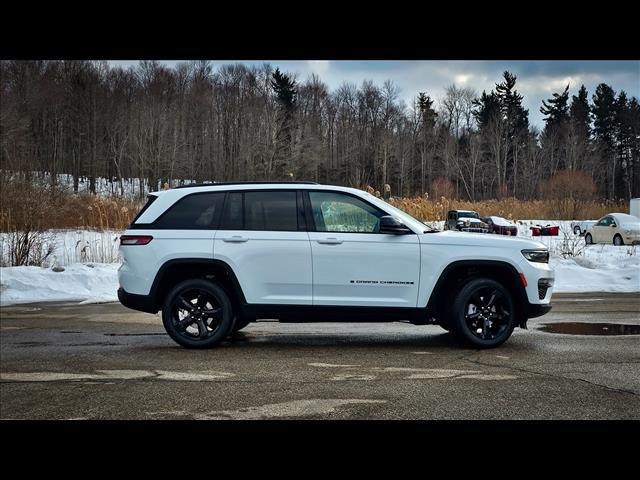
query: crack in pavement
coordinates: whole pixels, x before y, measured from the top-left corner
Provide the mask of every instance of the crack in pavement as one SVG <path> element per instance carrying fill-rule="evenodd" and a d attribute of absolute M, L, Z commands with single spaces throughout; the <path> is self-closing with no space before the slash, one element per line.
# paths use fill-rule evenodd
<path fill-rule="evenodd" d="M 611 391 L 634 395 L 638 395 L 635 391 L 610 387 L 606 385 L 594 382 L 581 378 L 577 378 L 569 377 L 559 374 L 529 370 L 525 368 L 512 365 L 493 365 L 488 363 L 484 363 L 479 360 L 470 358 L 472 355 L 476 355 L 476 353 L 472 353 L 467 356 L 464 356 L 460 359 L 478 365 L 492 367 L 499 367 L 539 376 L 568 380 L 579 381 Z"/>

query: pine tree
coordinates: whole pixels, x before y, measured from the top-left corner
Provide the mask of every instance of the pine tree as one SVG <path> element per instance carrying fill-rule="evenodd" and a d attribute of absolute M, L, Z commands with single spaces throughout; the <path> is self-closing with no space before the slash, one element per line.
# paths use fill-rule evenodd
<path fill-rule="evenodd" d="M 504 81 L 496 86 L 496 94 L 499 100 L 504 126 L 504 131 L 501 176 L 499 180 L 499 195 L 507 194 L 509 180 L 512 180 L 512 189 L 515 193 L 518 173 L 518 158 L 525 149 L 529 125 L 528 120 L 528 110 L 522 106 L 523 97 L 515 89 L 517 77 L 506 70 L 503 74 Z"/>
<path fill-rule="evenodd" d="M 541 136 L 541 142 L 543 155 L 550 159 L 551 170 L 550 174 L 554 175 L 557 170 L 563 170 L 567 168 L 570 163 L 568 159 L 567 139 L 568 133 L 568 110 L 569 86 L 568 84 L 562 93 L 553 93 L 552 98 L 547 100 L 543 100 L 543 105 L 539 111 L 545 115 L 545 127 Z"/>
<path fill-rule="evenodd" d="M 592 153 L 590 137 L 591 137 L 591 131 L 590 108 L 588 98 L 588 92 L 583 84 L 578 92 L 578 95 L 573 95 L 569 111 L 569 131 L 567 141 L 568 144 L 567 149 L 568 154 L 567 163 L 567 168 L 573 170 L 591 170 L 591 163 Z"/>
<path fill-rule="evenodd" d="M 273 162 L 276 176 L 280 178 L 290 178 L 294 176 L 292 160 L 293 142 L 294 117 L 297 101 L 297 89 L 295 80 L 288 75 L 281 72 L 278 67 L 272 75 L 271 86 L 278 100 L 279 106 L 279 127 L 277 131 L 273 158 Z"/>
<path fill-rule="evenodd" d="M 603 174 L 604 185 L 608 198 L 615 199 L 616 191 L 616 179 L 619 175 L 619 169 L 615 147 L 616 133 L 616 100 L 614 90 L 607 84 L 601 83 L 597 87 L 592 99 L 591 113 L 593 120 L 593 128 L 594 136 L 601 154 L 601 167 Z"/>
<path fill-rule="evenodd" d="M 422 143 L 420 151 L 421 155 L 421 193 L 425 193 L 425 168 L 427 171 L 427 178 L 426 176 L 427 186 L 432 180 L 432 171 L 433 155 L 435 148 L 434 129 L 436 122 L 437 114 L 433 108 L 434 100 L 424 92 L 419 92 L 417 100 L 417 105 L 421 120 L 422 134 Z"/>
<path fill-rule="evenodd" d="M 553 93 L 552 98 L 547 100 L 542 100 L 543 105 L 540 109 L 541 113 L 547 117 L 544 119 L 546 128 L 552 128 L 561 125 L 568 120 L 568 111 L 569 85 L 567 85 L 565 89 L 561 94 Z"/>

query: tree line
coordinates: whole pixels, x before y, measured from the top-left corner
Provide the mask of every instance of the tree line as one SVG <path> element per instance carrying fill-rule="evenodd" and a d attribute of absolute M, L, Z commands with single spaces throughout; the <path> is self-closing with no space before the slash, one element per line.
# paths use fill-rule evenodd
<path fill-rule="evenodd" d="M 303 81 L 272 66 L 223 65 L 216 69 L 210 61 L 181 62 L 172 68 L 154 61 L 143 61 L 131 68 L 112 67 L 105 61 L 4 61 L 0 62 L 0 168 L 5 172 L 48 172 L 53 183 L 58 172 L 72 175 L 74 191 L 79 191 L 80 178 L 87 178 L 89 191 L 94 192 L 98 176 L 110 179 L 116 192 L 124 192 L 122 178 L 136 178 L 154 190 L 176 180 L 211 181 L 261 180 L 305 180 L 362 187 L 366 185 L 399 196 L 455 197 L 474 201 L 489 198 L 540 198 L 559 190 L 547 188 L 553 177 L 603 199 L 623 199 L 640 196 L 640 107 L 637 99 L 602 82 L 591 95 L 583 85 L 572 94 L 568 86 L 541 104 L 545 125 L 541 132 L 531 125 L 514 74 L 506 71 L 489 93 L 451 85 L 437 103 L 428 92 L 417 92 L 411 106 L 400 99 L 400 90 L 390 79 L 379 86 L 368 80 L 359 85 L 344 83 L 332 91 L 316 74 Z"/>

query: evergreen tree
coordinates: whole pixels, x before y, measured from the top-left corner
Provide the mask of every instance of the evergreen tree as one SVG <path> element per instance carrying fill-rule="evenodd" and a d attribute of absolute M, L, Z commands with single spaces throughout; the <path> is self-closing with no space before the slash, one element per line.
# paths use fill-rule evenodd
<path fill-rule="evenodd" d="M 479 99 L 474 100 L 473 104 L 476 107 L 473 113 L 474 117 L 479 128 L 481 130 L 485 129 L 489 125 L 491 121 L 497 121 L 501 120 L 501 111 L 500 102 L 498 97 L 493 90 L 488 95 L 484 90 Z"/>
<path fill-rule="evenodd" d="M 552 98 L 547 100 L 543 100 L 543 105 L 539 111 L 544 114 L 545 127 L 541 136 L 541 141 L 543 153 L 549 160 L 552 176 L 558 170 L 566 169 L 570 163 L 568 160 L 567 138 L 568 134 L 568 110 L 569 86 L 568 84 L 562 93 L 553 93 Z"/>
<path fill-rule="evenodd" d="M 568 118 L 568 111 L 569 85 L 567 85 L 565 89 L 561 94 L 553 93 L 552 98 L 547 100 L 542 100 L 543 105 L 540 109 L 541 113 L 547 117 L 544 119 L 546 128 L 552 128 L 564 124 Z"/>
<path fill-rule="evenodd" d="M 615 126 L 617 149 L 617 163 L 619 170 L 615 173 L 618 175 L 616 179 L 616 196 L 627 198 L 631 196 L 631 189 L 633 176 L 632 153 L 632 130 L 631 113 L 626 93 L 622 90 L 619 94 L 615 104 Z"/>
<path fill-rule="evenodd" d="M 584 134 L 588 139 L 590 136 L 590 126 L 591 122 L 589 114 L 590 110 L 588 99 L 588 93 L 584 85 L 582 85 L 577 96 L 572 96 L 572 100 L 569 112 L 570 119 L 573 126 Z"/>
<path fill-rule="evenodd" d="M 274 173 L 279 178 L 290 178 L 294 175 L 292 161 L 293 143 L 294 116 L 297 100 L 297 89 L 295 80 L 288 75 L 283 73 L 277 67 L 272 76 L 271 86 L 278 100 L 279 106 L 279 127 L 276 134 L 276 139 L 273 160 L 273 167 L 268 169 L 269 173 Z"/>
<path fill-rule="evenodd" d="M 616 192 L 616 179 L 620 175 L 615 146 L 616 134 L 616 100 L 614 90 L 607 84 L 601 83 L 597 87 L 592 99 L 591 113 L 593 120 L 593 131 L 596 142 L 601 154 L 601 170 L 603 174 L 603 186 L 607 194 L 608 198 L 615 198 Z"/>
<path fill-rule="evenodd" d="M 434 100 L 424 92 L 419 92 L 417 100 L 417 106 L 420 114 L 422 134 L 420 151 L 421 155 L 421 180 L 420 185 L 421 189 L 421 193 L 425 193 L 426 189 L 425 186 L 431 184 L 432 180 L 432 166 L 435 147 L 434 129 L 436 122 L 437 114 L 433 108 Z"/>
<path fill-rule="evenodd" d="M 577 96 L 573 94 L 569 112 L 569 123 L 567 143 L 567 168 L 571 170 L 592 170 L 591 160 L 593 156 L 590 142 L 591 131 L 590 108 L 588 98 L 588 93 L 584 85 L 582 85 Z"/>
<path fill-rule="evenodd" d="M 528 117 L 528 110 L 523 107 L 522 103 L 523 97 L 515 89 L 517 77 L 506 70 L 503 74 L 504 81 L 496 86 L 496 94 L 500 102 L 502 116 L 504 123 L 502 163 L 501 173 L 502 177 L 498 183 L 500 196 L 506 194 L 508 190 L 508 184 L 512 182 L 512 191 L 515 192 L 518 178 L 518 160 L 526 146 L 527 134 L 529 128 Z"/>

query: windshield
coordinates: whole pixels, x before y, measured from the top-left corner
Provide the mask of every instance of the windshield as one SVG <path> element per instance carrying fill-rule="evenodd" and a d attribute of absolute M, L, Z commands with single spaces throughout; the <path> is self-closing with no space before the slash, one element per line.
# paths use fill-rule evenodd
<path fill-rule="evenodd" d="M 479 217 L 477 213 L 476 212 L 466 211 L 460 211 L 459 214 L 459 218 L 471 218 L 478 219 Z"/>

